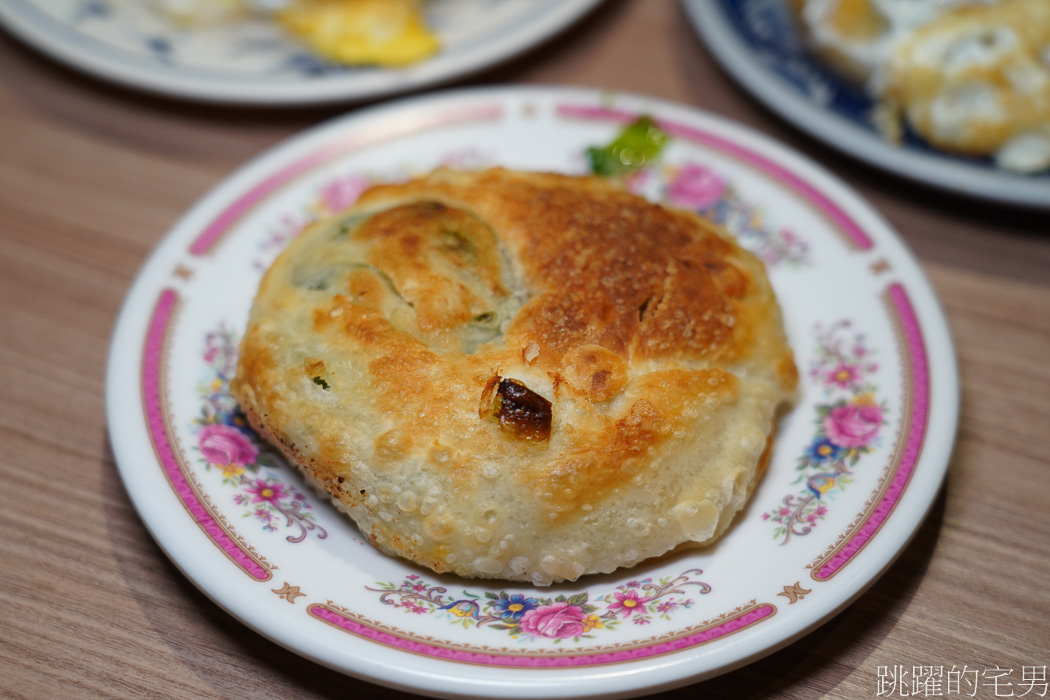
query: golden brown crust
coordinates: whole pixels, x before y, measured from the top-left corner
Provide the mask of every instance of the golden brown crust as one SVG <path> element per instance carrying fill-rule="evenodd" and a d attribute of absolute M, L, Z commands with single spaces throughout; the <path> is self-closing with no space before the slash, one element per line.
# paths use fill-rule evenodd
<path fill-rule="evenodd" d="M 245 337 L 233 391 L 255 428 L 278 445 L 346 511 L 378 546 L 441 572 L 548 583 L 631 564 L 667 551 L 684 541 L 705 542 L 720 534 L 750 493 L 777 406 L 793 392 L 798 376 L 782 330 L 779 309 L 760 263 L 716 228 L 691 214 L 658 207 L 601 179 L 494 170 L 477 173 L 442 171 L 408 183 L 373 187 L 351 210 L 302 234 L 263 278 Z"/>

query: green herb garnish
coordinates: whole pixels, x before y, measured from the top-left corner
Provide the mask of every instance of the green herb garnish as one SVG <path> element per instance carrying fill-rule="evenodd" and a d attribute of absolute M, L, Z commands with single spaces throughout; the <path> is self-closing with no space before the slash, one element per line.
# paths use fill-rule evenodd
<path fill-rule="evenodd" d="M 655 160 L 668 142 L 669 137 L 649 116 L 642 116 L 626 127 L 617 138 L 604 148 L 590 147 L 586 152 L 592 173 L 606 177 L 615 177 L 629 175 Z"/>

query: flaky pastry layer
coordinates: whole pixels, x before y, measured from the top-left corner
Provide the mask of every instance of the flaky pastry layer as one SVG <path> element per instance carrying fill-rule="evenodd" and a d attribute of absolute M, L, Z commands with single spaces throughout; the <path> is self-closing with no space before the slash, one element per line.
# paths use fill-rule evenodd
<path fill-rule="evenodd" d="M 372 187 L 351 209 L 309 228 L 282 253 L 259 285 L 231 389 L 255 429 L 275 444 L 345 511 L 374 545 L 436 571 L 545 584 L 635 564 L 687 543 L 708 544 L 722 533 L 747 500 L 763 467 L 778 408 L 792 396 L 798 377 L 777 302 L 761 264 L 720 229 L 692 214 L 661 207 L 602 179 L 495 169 L 472 173 L 442 170 L 407 183 Z"/>

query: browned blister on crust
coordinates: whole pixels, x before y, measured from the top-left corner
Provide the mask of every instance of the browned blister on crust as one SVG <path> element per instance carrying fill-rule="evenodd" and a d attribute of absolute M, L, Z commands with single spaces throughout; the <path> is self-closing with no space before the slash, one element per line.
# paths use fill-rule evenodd
<path fill-rule="evenodd" d="M 381 548 L 439 572 L 546 584 L 635 564 L 687 543 L 706 544 L 718 537 L 746 502 L 760 473 L 778 409 L 795 391 L 797 374 L 777 303 L 761 264 L 718 228 L 689 213 L 662 208 L 602 179 L 492 169 L 474 174 L 444 170 L 406 183 L 372 187 L 352 209 L 310 228 L 292 243 L 263 278 L 251 313 L 232 390 L 255 429 L 276 445 Z"/>

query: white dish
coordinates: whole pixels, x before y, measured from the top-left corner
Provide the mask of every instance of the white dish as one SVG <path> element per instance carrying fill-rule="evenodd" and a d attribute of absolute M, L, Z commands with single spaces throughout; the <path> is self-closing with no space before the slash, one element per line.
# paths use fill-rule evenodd
<path fill-rule="evenodd" d="M 298 105 L 365 100 L 423 88 L 462 77 L 511 58 L 547 40 L 583 16 L 602 0 L 428 0 L 427 21 L 443 42 L 443 50 L 430 59 L 403 69 L 370 67 L 352 68 L 327 65 L 296 43 L 287 39 L 272 23 L 259 21 L 192 30 L 181 29 L 152 12 L 144 0 L 4 0 L 0 5 L 0 24 L 29 44 L 72 67 L 128 87 L 183 98 L 230 104 Z"/>
<path fill-rule="evenodd" d="M 843 152 L 892 173 L 951 192 L 978 197 L 990 201 L 1050 210 L 1050 173 L 1029 176 L 1014 174 L 997 168 L 991 160 L 957 156 L 935 150 L 914 137 L 907 137 L 899 147 L 890 144 L 876 131 L 869 118 L 873 104 L 868 97 L 842 81 L 807 54 L 787 13 L 784 0 L 681 0 L 695 30 L 728 73 L 757 99 L 801 130 Z"/>
<path fill-rule="evenodd" d="M 107 406 L 112 445 L 126 489 L 151 533 L 182 571 L 218 604 L 255 630 L 309 659 L 375 683 L 442 697 L 626 697 L 703 680 L 769 653 L 811 630 L 858 596 L 890 565 L 922 521 L 944 478 L 956 427 L 958 394 L 954 352 L 939 305 L 913 258 L 879 216 L 839 181 L 811 162 L 751 131 L 690 108 L 642 97 L 585 90 L 493 88 L 439 93 L 363 110 L 312 129 L 250 162 L 207 195 L 180 220 L 149 259 L 130 291 L 116 327 L 108 369 Z M 769 268 L 803 377 L 799 405 L 781 422 L 772 463 L 748 508 L 717 545 L 547 590 L 439 576 L 379 553 L 360 537 L 352 524 L 309 490 L 295 472 L 265 451 L 235 418 L 225 385 L 260 273 L 306 221 L 347 204 L 368 181 L 396 179 L 443 164 L 584 172 L 586 147 L 606 144 L 639 113 L 653 115 L 673 137 L 659 164 L 636 181 L 648 197 L 665 195 L 723 221 Z M 526 635 L 513 617 L 500 618 L 502 596 L 522 595 L 523 615 L 549 616 L 548 637 Z M 816 461 L 799 469 L 806 454 Z"/>

